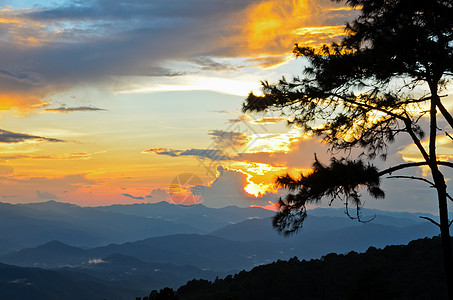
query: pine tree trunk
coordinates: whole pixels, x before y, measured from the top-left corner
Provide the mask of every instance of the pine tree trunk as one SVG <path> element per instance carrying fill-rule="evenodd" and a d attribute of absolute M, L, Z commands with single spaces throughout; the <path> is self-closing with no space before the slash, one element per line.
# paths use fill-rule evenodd
<path fill-rule="evenodd" d="M 436 145 L 437 125 L 437 104 L 440 103 L 440 99 L 438 95 L 438 86 L 439 80 L 433 80 L 429 85 L 432 97 L 431 99 L 430 118 L 430 130 L 429 153 L 429 165 L 431 170 L 432 176 L 438 196 L 441 239 L 444 262 L 444 266 L 446 275 L 446 280 L 448 291 L 448 299 L 453 300 L 453 256 L 451 244 L 451 240 L 449 230 L 448 204 L 447 201 L 447 187 L 444 176 L 439 169 L 437 163 Z"/>
<path fill-rule="evenodd" d="M 437 169 L 438 170 L 433 170 L 433 177 L 436 187 L 438 195 L 439 210 L 440 222 L 441 240 L 443 253 L 444 262 L 444 266 L 446 274 L 446 278 L 448 290 L 448 296 L 450 300 L 453 300 L 453 254 L 451 244 L 451 240 L 449 230 L 449 224 L 447 203 L 447 199 L 446 186 L 444 178 L 441 172 Z"/>

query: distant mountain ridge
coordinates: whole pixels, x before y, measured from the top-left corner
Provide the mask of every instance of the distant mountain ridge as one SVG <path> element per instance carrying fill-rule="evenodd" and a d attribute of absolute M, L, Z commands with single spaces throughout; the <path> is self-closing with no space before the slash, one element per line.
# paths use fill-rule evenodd
<path fill-rule="evenodd" d="M 34 248 L 27 248 L 0 256 L 0 261 L 25 267 L 34 266 L 52 268 L 68 266 L 75 267 L 84 267 L 92 260 L 102 259 L 115 254 L 133 257 L 142 261 L 153 263 L 168 263 L 180 266 L 189 265 L 202 269 L 209 269 L 220 273 L 249 269 L 258 265 L 271 262 L 277 259 L 287 259 L 294 256 L 298 256 L 305 259 L 318 258 L 330 252 L 345 253 L 352 251 L 363 252 L 370 246 L 379 247 L 394 244 L 404 244 L 414 239 L 437 235 L 437 228 L 428 222 L 401 227 L 371 223 L 363 224 L 350 223 L 338 217 L 316 217 L 312 216 L 307 221 L 306 227 L 298 234 L 288 238 L 284 238 L 276 234 L 271 225 L 271 219 L 252 219 L 229 225 L 208 235 L 192 234 L 180 234 L 155 237 L 137 241 L 118 244 L 110 244 L 98 247 L 83 249 L 66 245 L 56 240 Z"/>
<path fill-rule="evenodd" d="M 75 205 L 53 201 L 15 205 L 6 203 L 0 203 L 0 236 L 2 243 L 0 254 L 5 253 L 27 247 L 33 247 L 53 240 L 57 240 L 74 246 L 91 247 L 105 245 L 111 243 L 121 243 L 159 236 L 184 233 L 205 233 L 232 223 L 239 222 L 251 217 L 270 217 L 274 212 L 258 208 L 246 208 L 230 207 L 219 209 L 208 208 L 201 205 L 187 207 L 166 203 L 144 204 L 104 207 L 80 207 Z"/>
<path fill-rule="evenodd" d="M 234 206 L 229 206 L 221 208 L 210 208 L 201 204 L 197 204 L 189 206 L 171 204 L 167 202 L 159 202 L 157 203 L 130 204 L 128 205 L 115 205 L 95 207 L 93 209 L 103 211 L 114 212 L 164 220 L 179 223 L 189 224 L 194 227 L 200 230 L 200 233 L 206 233 L 213 230 L 221 228 L 231 223 L 236 223 L 251 218 L 264 218 L 273 216 L 274 212 L 258 207 L 252 207 L 242 208 Z"/>
<path fill-rule="evenodd" d="M 27 247 L 34 247 L 55 240 L 77 247 L 90 248 L 108 245 L 114 242 L 118 244 L 151 238 L 179 234 L 207 234 L 235 241 L 246 241 L 259 240 L 269 242 L 292 243 L 296 240 L 315 238 L 327 231 L 342 230 L 347 227 L 359 227 L 363 225 L 344 216 L 344 211 L 340 209 L 317 209 L 311 210 L 302 230 L 296 236 L 285 239 L 278 235 L 271 227 L 270 219 L 275 212 L 256 207 L 250 208 L 228 207 L 218 209 L 206 207 L 200 204 L 192 206 L 175 205 L 164 202 L 148 204 L 114 205 L 102 207 L 84 207 L 52 201 L 47 202 L 15 205 L 0 202 L 0 237 L 2 241 L 0 255 Z M 419 218 L 420 214 L 386 212 L 374 210 L 365 211 L 375 219 L 369 224 L 391 226 L 386 231 L 393 230 L 388 239 L 383 239 L 381 244 L 400 242 L 409 242 L 407 238 L 396 237 L 398 232 L 409 233 L 407 237 L 412 239 L 437 234 L 436 228 L 426 221 Z"/>

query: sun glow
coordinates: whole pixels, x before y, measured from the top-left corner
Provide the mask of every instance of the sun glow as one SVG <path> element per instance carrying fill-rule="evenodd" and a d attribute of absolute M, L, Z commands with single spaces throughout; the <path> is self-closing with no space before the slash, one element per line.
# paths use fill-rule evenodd
<path fill-rule="evenodd" d="M 259 134 L 253 134 L 250 139 L 249 146 L 246 153 L 271 152 L 287 152 L 291 151 L 291 144 L 298 141 L 302 136 L 301 130 L 294 129 L 286 133 L 279 133 L 275 134 L 271 133 Z"/>
<path fill-rule="evenodd" d="M 244 188 L 245 191 L 251 195 L 256 196 L 254 197 L 259 197 L 269 192 L 273 191 L 274 187 L 274 184 L 262 184 L 264 183 L 257 184 L 251 181 L 248 181 L 248 185 Z"/>
<path fill-rule="evenodd" d="M 262 196 L 268 193 L 277 193 L 277 188 L 274 182 L 276 176 L 282 173 L 286 168 L 282 167 L 275 167 L 269 164 L 252 162 L 233 162 L 234 167 L 229 169 L 242 173 L 246 176 L 246 184 L 243 189 L 247 193 L 256 197 Z"/>

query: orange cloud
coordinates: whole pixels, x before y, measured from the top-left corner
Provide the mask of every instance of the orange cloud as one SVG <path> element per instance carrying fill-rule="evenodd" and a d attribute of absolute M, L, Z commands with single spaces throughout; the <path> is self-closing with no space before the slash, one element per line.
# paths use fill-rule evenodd
<path fill-rule="evenodd" d="M 276 176 L 283 174 L 286 169 L 285 167 L 275 167 L 269 164 L 262 163 L 256 162 L 233 162 L 228 169 L 234 171 L 239 172 L 246 175 L 244 184 L 243 185 L 243 190 L 249 194 L 257 198 L 270 193 L 278 193 L 277 189 L 275 185 L 275 180 Z"/>
<path fill-rule="evenodd" d="M 301 0 L 269 0 L 253 4 L 246 9 L 244 19 L 248 21 L 243 27 L 242 33 L 246 41 L 246 49 L 249 53 L 258 54 L 276 55 L 290 52 L 295 42 L 315 46 L 325 43 L 329 43 L 334 39 L 343 35 L 345 19 L 349 18 L 353 11 L 349 8 L 342 7 L 329 1 Z"/>
<path fill-rule="evenodd" d="M 8 35 L 5 36 L 8 42 L 23 46 L 30 47 L 34 47 L 41 46 L 45 42 L 46 42 L 52 39 L 49 36 L 49 32 L 40 29 L 45 28 L 45 25 L 39 22 L 23 16 L 23 13 L 26 13 L 32 10 L 28 9 L 0 9 L 0 25 L 6 25 L 8 29 Z"/>
<path fill-rule="evenodd" d="M 40 89 L 31 92 L 25 91 L 7 91 L 3 90 L 0 94 L 0 111 L 5 110 L 19 109 L 20 111 L 25 112 L 31 110 L 36 110 L 44 106 L 50 104 L 42 98 L 47 94 Z"/>

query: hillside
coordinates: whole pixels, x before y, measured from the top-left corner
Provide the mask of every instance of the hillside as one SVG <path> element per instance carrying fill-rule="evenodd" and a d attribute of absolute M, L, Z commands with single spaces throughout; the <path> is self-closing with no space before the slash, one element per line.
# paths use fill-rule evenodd
<path fill-rule="evenodd" d="M 25 268 L 3 264 L 0 263 L 0 299 L 10 300 L 11 299 L 56 300 L 92 300 L 96 299 L 123 300 L 131 299 L 131 295 L 138 294 L 137 290 L 129 288 L 120 288 L 115 286 L 109 285 L 107 281 L 102 281 L 86 275 L 68 272 L 64 274 L 60 272 L 35 268 Z"/>
<path fill-rule="evenodd" d="M 364 253 L 360 254 L 353 252 L 345 255 L 329 254 L 317 260 L 303 261 L 293 258 L 288 261 L 278 261 L 271 264 L 259 266 L 247 272 L 243 271 L 234 276 L 230 275 L 223 279 L 217 279 L 213 282 L 205 280 L 193 280 L 178 289 L 176 293 L 179 300 L 214 299 L 218 300 L 225 299 L 318 299 L 446 299 L 446 287 L 441 252 L 440 240 L 437 238 L 429 239 L 414 240 L 405 246 L 388 246 L 381 250 L 371 247 Z M 160 295 L 154 291 L 155 297 Z"/>

